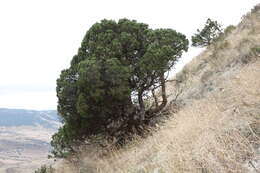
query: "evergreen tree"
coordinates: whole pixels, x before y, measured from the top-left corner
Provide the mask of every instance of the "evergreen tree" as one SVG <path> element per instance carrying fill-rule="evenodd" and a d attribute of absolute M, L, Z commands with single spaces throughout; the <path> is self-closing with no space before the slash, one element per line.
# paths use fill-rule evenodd
<path fill-rule="evenodd" d="M 213 21 L 209 18 L 208 18 L 204 27 L 202 30 L 197 29 L 197 31 L 198 33 L 193 36 L 192 37 L 192 46 L 197 47 L 204 47 L 210 45 L 215 39 L 219 37 L 219 36 L 222 32 L 221 26 L 217 21 Z"/>
<path fill-rule="evenodd" d="M 164 74 L 170 70 L 181 56 L 184 51 L 188 50 L 188 41 L 184 35 L 171 29 L 159 29 L 153 30 L 148 28 L 148 25 L 136 22 L 135 20 L 122 19 L 117 22 L 110 20 L 103 20 L 99 23 L 94 24 L 87 32 L 76 55 L 72 59 L 70 67 L 62 71 L 57 83 L 58 111 L 65 125 L 53 137 L 52 143 L 54 155 L 60 156 L 67 151 L 72 151 L 75 143 L 93 135 L 99 135 L 112 136 L 118 138 L 134 131 L 138 133 L 142 133 L 140 126 L 148 122 L 153 116 L 164 108 L 167 103 L 165 84 L 167 76 Z M 159 87 L 162 94 L 162 103 L 155 106 L 146 106 L 145 101 L 149 93 Z"/>

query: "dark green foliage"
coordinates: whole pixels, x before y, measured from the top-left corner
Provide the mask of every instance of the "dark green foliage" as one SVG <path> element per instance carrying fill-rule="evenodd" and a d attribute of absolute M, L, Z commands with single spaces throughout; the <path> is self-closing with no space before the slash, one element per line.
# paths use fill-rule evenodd
<path fill-rule="evenodd" d="M 206 23 L 203 29 L 201 30 L 197 29 L 197 31 L 198 33 L 193 36 L 192 37 L 192 46 L 197 47 L 204 47 L 210 45 L 213 41 L 217 39 L 222 32 L 221 25 L 216 21 L 212 21 L 211 19 L 207 19 Z"/>
<path fill-rule="evenodd" d="M 140 126 L 148 123 L 152 116 L 163 109 L 167 103 L 165 87 L 166 76 L 163 74 L 170 70 L 176 62 L 188 48 L 188 41 L 184 35 L 171 29 L 159 29 L 153 30 L 148 28 L 148 25 L 131 20 L 126 19 L 122 19 L 117 22 L 110 20 L 103 20 L 99 23 L 94 24 L 87 32 L 76 55 L 72 59 L 70 68 L 62 71 L 60 77 L 57 81 L 58 110 L 64 124 L 57 134 L 53 135 L 52 146 L 54 147 L 53 154 L 62 157 L 63 153 L 73 151 L 72 146 L 78 142 L 94 135 L 101 135 L 119 138 L 129 133 L 136 132 L 141 133 Z M 144 101 L 151 90 L 161 87 L 162 97 L 162 104 L 152 107 L 147 107 Z"/>
<path fill-rule="evenodd" d="M 53 173 L 54 171 L 52 167 L 51 166 L 47 167 L 46 165 L 42 165 L 44 166 L 40 166 L 42 167 L 38 169 L 33 173 Z"/>
<path fill-rule="evenodd" d="M 53 135 L 52 138 L 51 145 L 54 149 L 53 151 L 52 149 L 52 154 L 57 158 L 65 158 L 71 153 L 75 151 L 74 147 L 78 146 L 76 144 L 75 137 L 76 137 L 79 135 L 75 133 L 77 132 L 76 126 L 72 127 L 74 126 L 68 127 L 71 125 L 68 123 L 66 123 L 63 127 L 59 128 L 58 132 Z M 49 157 L 52 158 L 52 156 Z"/>

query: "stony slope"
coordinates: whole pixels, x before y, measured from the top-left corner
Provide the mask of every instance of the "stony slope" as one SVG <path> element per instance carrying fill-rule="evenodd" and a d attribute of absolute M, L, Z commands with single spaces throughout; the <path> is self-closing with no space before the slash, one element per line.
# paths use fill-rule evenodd
<path fill-rule="evenodd" d="M 81 172 L 146 173 L 162 173 L 199 172 L 203 173 L 210 172 L 218 173 L 227 172 L 260 172 L 260 166 L 260 54 L 260 5 L 258 5 L 252 11 L 243 17 L 241 23 L 234 29 L 229 28 L 225 33 L 217 42 L 210 46 L 202 53 L 185 66 L 183 70 L 175 76 L 173 81 L 167 85 L 170 102 L 168 109 L 173 112 L 170 120 L 165 123 L 162 127 L 151 136 L 146 139 L 139 139 L 122 149 L 112 151 L 110 155 L 104 156 L 99 155 L 100 149 L 88 146 L 84 148 L 78 156 L 79 161 L 63 161 L 54 165 L 57 173 Z M 178 112 L 175 111 L 177 106 Z"/>

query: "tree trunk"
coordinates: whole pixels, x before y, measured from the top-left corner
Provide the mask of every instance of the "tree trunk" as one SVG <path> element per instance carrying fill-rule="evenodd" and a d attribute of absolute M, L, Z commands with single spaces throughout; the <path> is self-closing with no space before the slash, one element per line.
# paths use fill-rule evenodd
<path fill-rule="evenodd" d="M 157 108 L 159 106 L 157 97 L 153 88 L 152 93 L 155 103 L 155 107 Z"/>
<path fill-rule="evenodd" d="M 160 77 L 161 87 L 162 103 L 154 109 L 148 110 L 147 113 L 148 114 L 150 115 L 160 112 L 167 104 L 166 87 L 165 83 L 166 83 L 164 78 L 164 74 L 163 73 Z"/>
<path fill-rule="evenodd" d="M 138 91 L 138 100 L 140 108 L 140 121 L 143 121 L 145 118 L 145 107 L 144 102 L 142 97 L 143 93 L 141 90 L 139 93 Z"/>

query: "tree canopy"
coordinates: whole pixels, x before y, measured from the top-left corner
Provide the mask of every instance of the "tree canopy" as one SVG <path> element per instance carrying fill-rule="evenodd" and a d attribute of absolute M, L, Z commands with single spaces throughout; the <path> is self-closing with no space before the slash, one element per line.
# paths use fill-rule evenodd
<path fill-rule="evenodd" d="M 87 32 L 76 55 L 72 59 L 70 67 L 62 71 L 57 83 L 58 111 L 63 121 L 64 125 L 53 137 L 52 144 L 54 148 L 53 154 L 57 156 L 62 152 L 70 150 L 73 142 L 84 139 L 92 135 L 100 134 L 119 137 L 118 132 L 123 131 L 125 133 L 134 130 L 138 131 L 138 126 L 149 121 L 152 117 L 166 106 L 167 100 L 165 86 L 167 76 L 165 73 L 169 71 L 188 48 L 188 41 L 185 35 L 179 33 L 172 29 L 150 29 L 147 24 L 139 23 L 135 20 L 121 19 L 117 22 L 112 20 L 103 20 L 99 23 L 95 23 Z M 161 102 L 156 101 L 156 104 L 148 104 L 147 97 L 157 89 L 161 90 L 161 97 Z"/>
<path fill-rule="evenodd" d="M 197 33 L 192 36 L 192 46 L 197 47 L 204 47 L 209 45 L 222 33 L 222 29 L 220 24 L 216 21 L 213 21 L 209 18 L 208 18 L 204 27 L 202 30 L 197 29 Z"/>

